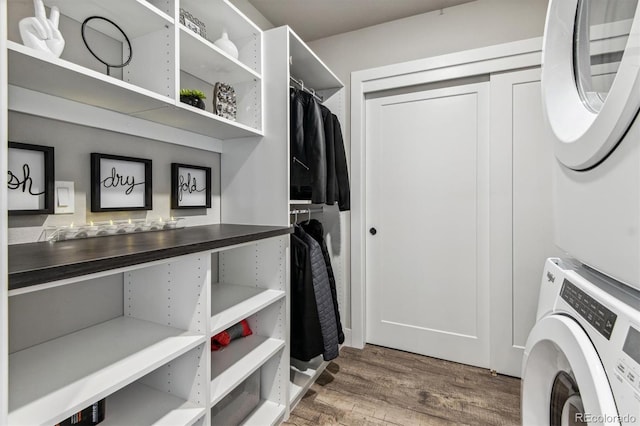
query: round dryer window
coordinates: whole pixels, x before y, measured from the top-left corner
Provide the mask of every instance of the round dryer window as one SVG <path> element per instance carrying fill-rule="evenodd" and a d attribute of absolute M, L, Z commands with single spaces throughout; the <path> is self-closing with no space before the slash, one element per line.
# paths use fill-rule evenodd
<path fill-rule="evenodd" d="M 589 169 L 603 160 L 619 143 L 637 115 L 640 107 L 640 5 L 638 0 L 550 0 L 543 46 L 542 84 L 545 113 L 557 140 L 555 148 L 557 158 L 566 166 L 575 170 Z"/>
<path fill-rule="evenodd" d="M 522 375 L 522 425 L 576 425 L 588 423 L 591 418 L 616 418 L 618 413 L 609 382 L 600 358 L 589 337 L 575 320 L 563 315 L 554 314 L 543 318 L 535 324 L 527 340 Z"/>

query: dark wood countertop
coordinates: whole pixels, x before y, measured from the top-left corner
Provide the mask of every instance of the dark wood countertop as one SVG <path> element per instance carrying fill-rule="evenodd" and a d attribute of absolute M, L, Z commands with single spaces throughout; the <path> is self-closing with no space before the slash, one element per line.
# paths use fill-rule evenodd
<path fill-rule="evenodd" d="M 55 242 L 43 242 L 13 245 L 8 246 L 9 290 L 95 273 L 99 272 L 198 252 L 212 250 L 291 233 L 293 228 L 286 227 L 222 224 L 217 224 L 172 230 L 131 234 Z"/>

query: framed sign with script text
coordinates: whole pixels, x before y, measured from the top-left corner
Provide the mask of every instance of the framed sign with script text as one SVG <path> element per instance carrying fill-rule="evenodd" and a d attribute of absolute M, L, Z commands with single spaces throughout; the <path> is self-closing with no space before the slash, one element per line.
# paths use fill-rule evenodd
<path fill-rule="evenodd" d="M 54 214 L 54 148 L 50 147 L 14 142 L 8 142 L 8 180 L 7 184 L 8 210 L 8 215 L 45 214 Z"/>
<path fill-rule="evenodd" d="M 152 210 L 152 160 L 105 154 L 91 153 L 91 212 L 147 210 Z"/>
<path fill-rule="evenodd" d="M 211 208 L 211 168 L 175 163 L 171 163 L 171 209 Z"/>

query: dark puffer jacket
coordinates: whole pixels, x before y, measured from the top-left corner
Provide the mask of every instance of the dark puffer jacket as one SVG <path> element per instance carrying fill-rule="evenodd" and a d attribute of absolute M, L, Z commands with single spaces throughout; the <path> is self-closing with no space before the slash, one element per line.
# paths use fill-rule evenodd
<path fill-rule="evenodd" d="M 336 321 L 336 325 L 339 343 L 342 344 L 345 338 L 341 322 L 339 310 L 335 277 L 331 263 L 327 245 L 324 238 L 324 231 L 322 223 L 315 219 L 312 219 L 308 222 L 302 224 L 303 230 L 317 241 L 322 251 L 327 271 L 332 298 Z"/>

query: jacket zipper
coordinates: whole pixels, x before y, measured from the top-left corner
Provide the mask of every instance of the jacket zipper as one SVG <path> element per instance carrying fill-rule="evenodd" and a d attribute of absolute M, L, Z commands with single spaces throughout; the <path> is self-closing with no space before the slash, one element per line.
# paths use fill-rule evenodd
<path fill-rule="evenodd" d="M 311 169 L 307 166 L 301 161 L 296 157 L 294 155 L 293 160 L 293 161 L 298 163 L 308 171 Z"/>

